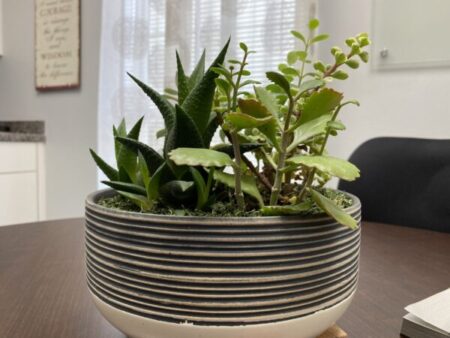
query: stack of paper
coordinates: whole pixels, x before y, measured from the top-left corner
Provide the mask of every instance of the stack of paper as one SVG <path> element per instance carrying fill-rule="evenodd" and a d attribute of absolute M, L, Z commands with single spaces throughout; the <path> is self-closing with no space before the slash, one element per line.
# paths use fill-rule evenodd
<path fill-rule="evenodd" d="M 410 338 L 450 338 L 450 287 L 449 289 L 434 295 L 419 302 L 409 305 L 404 309 L 409 312 L 403 319 L 401 331 L 402 334 Z"/>

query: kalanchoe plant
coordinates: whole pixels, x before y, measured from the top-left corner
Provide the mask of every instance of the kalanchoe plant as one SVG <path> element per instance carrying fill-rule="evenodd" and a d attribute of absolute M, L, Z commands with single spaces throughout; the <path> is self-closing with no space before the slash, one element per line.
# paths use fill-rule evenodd
<path fill-rule="evenodd" d="M 309 32 L 307 36 L 292 30 L 292 35 L 302 43 L 302 49 L 288 52 L 286 62 L 279 65 L 278 70 L 266 72 L 269 84 L 265 86 L 250 78 L 251 74 L 247 68 L 252 52 L 244 43 L 240 43 L 242 58 L 225 61 L 229 40 L 210 67 L 205 71 L 205 56 L 204 52 L 191 76 L 187 76 L 177 53 L 176 90 L 167 88 L 163 96 L 133 76 L 129 75 L 157 106 L 164 120 L 165 129 L 158 132 L 158 137 L 165 137 L 163 152 L 159 153 L 138 140 L 142 119 L 127 133 L 124 121 L 114 130 L 117 169 L 111 167 L 92 151 L 93 158 L 109 180 L 104 182 L 124 197 L 139 206 L 142 211 L 157 212 L 161 207 L 209 212 L 219 203 L 235 206 L 235 215 L 243 215 L 247 212 L 263 215 L 286 215 L 324 212 L 346 226 L 357 227 L 357 222 L 343 210 L 349 199 L 341 193 L 323 187 L 333 177 L 350 181 L 359 177 L 359 170 L 352 164 L 345 160 L 329 156 L 326 151 L 328 140 L 346 128 L 338 118 L 343 108 L 350 104 L 360 105 L 354 100 L 344 101 L 342 93 L 328 87 L 332 79 L 343 80 L 349 78 L 345 70 L 358 68 L 360 61 L 368 63 L 368 53 L 363 49 L 370 44 L 367 34 L 363 33 L 346 40 L 346 51 L 337 46 L 330 49 L 335 62 L 329 64 L 312 60 L 311 46 L 329 38 L 326 34 L 315 34 L 320 22 L 314 19 L 309 22 Z M 218 127 L 223 143 L 211 147 L 211 141 Z"/>

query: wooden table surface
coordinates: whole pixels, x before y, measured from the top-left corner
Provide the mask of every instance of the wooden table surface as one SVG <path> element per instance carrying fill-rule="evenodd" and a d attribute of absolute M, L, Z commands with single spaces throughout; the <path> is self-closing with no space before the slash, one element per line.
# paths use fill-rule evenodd
<path fill-rule="evenodd" d="M 0 227 L 0 338 L 68 338 L 77 337 L 112 338 L 124 336 L 104 320 L 91 301 L 85 282 L 83 219 L 64 220 Z M 363 223 L 363 228 L 360 280 L 357 294 L 350 308 L 338 324 L 348 333 L 350 338 L 371 338 L 398 337 L 405 306 L 450 287 L 450 234 L 446 234 L 402 227 L 370 223 Z"/>

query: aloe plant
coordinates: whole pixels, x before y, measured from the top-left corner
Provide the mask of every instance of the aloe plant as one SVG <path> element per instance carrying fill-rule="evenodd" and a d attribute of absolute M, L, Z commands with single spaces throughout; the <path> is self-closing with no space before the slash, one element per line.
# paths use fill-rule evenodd
<path fill-rule="evenodd" d="M 359 177 L 359 170 L 348 161 L 329 156 L 326 149 L 329 140 L 346 128 L 338 118 L 343 108 L 350 104 L 360 105 L 356 100 L 344 100 L 343 94 L 329 87 L 332 80 L 346 80 L 349 74 L 343 69 L 357 69 L 360 62 L 368 63 L 368 54 L 365 47 L 371 44 L 367 34 L 363 33 L 346 40 L 347 52 L 337 46 L 330 49 L 335 62 L 328 64 L 312 59 L 311 46 L 329 38 L 327 34 L 315 34 L 320 22 L 316 19 L 309 21 L 309 32 L 306 36 L 294 30 L 290 33 L 303 44 L 301 49 L 288 52 L 286 62 L 279 65 L 278 70 L 266 72 L 268 84 L 264 86 L 252 78 L 248 66 L 253 52 L 243 43 L 238 44 L 243 56 L 239 59 L 225 60 L 229 40 L 206 72 L 204 52 L 193 72 L 188 77 L 177 52 L 176 89 L 167 88 L 162 95 L 129 73 L 130 77 L 158 108 L 164 120 L 165 129 L 157 132 L 157 137 L 165 137 L 163 151 L 159 153 L 138 139 L 142 118 L 128 133 L 124 122 L 114 129 L 117 169 L 110 166 L 91 150 L 93 158 L 109 180 L 104 182 L 145 211 L 155 210 L 155 205 L 189 209 L 208 210 L 215 203 L 225 200 L 231 201 L 241 213 L 250 210 L 257 210 L 262 216 L 302 214 L 318 208 L 346 226 L 356 227 L 357 223 L 334 199 L 327 195 L 324 185 L 333 177 L 351 181 Z M 223 143 L 211 145 L 212 138 L 218 129 Z"/>

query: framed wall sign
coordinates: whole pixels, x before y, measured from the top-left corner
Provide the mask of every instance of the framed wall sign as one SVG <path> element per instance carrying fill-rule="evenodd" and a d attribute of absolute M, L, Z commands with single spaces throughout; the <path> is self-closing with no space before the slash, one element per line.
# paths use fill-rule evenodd
<path fill-rule="evenodd" d="M 80 86 L 80 0 L 35 0 L 35 86 L 37 90 L 47 90 L 71 88 L 76 88 Z"/>

